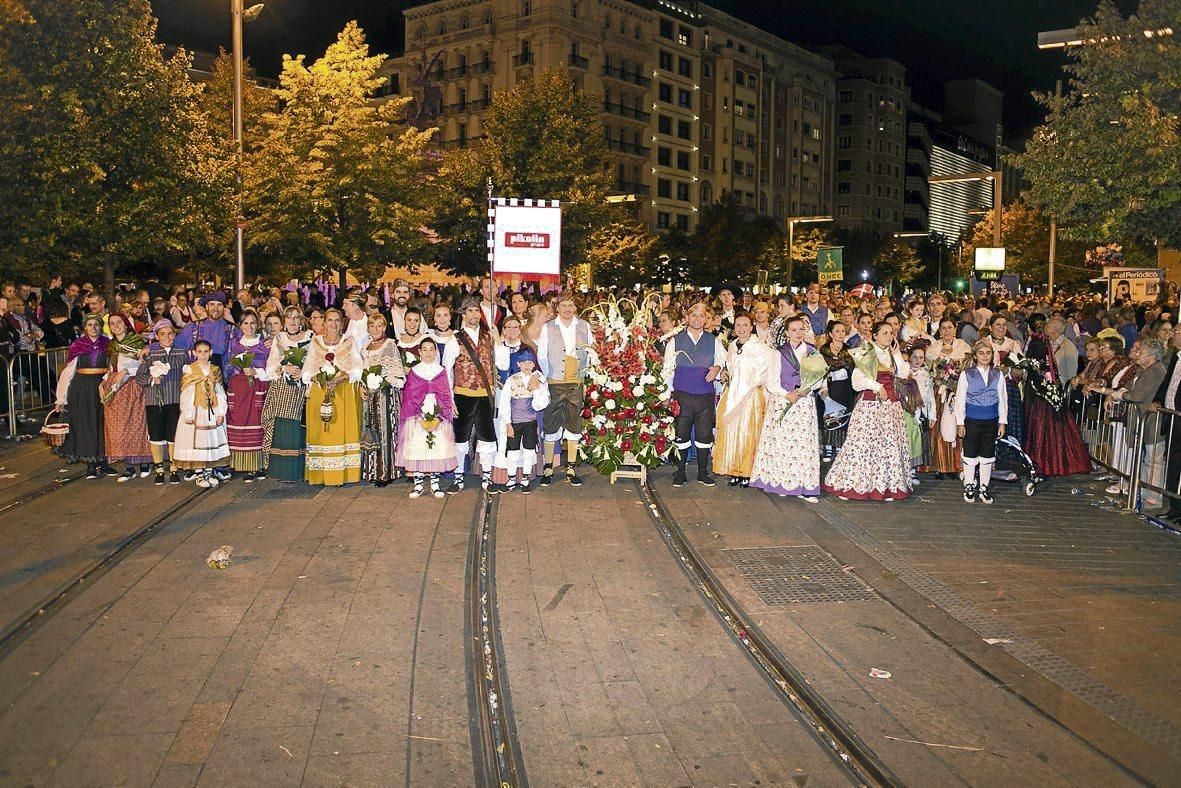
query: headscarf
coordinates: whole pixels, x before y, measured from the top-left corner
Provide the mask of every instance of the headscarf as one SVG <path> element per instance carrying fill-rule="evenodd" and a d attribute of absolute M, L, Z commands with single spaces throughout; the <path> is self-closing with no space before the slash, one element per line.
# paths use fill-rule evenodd
<path fill-rule="evenodd" d="M 100 358 L 108 353 L 110 342 L 108 338 L 100 333 L 96 339 L 92 339 L 84 334 L 69 345 L 67 357 L 67 363 L 73 361 L 79 357 L 85 355 L 89 357 L 91 364 L 97 366 Z M 98 322 L 101 330 L 102 322 L 102 317 L 98 315 L 89 315 L 83 320 L 83 325 L 92 321 Z"/>
<path fill-rule="evenodd" d="M 126 332 L 122 340 L 111 339 L 108 352 L 114 357 L 120 355 L 126 356 L 130 358 L 137 358 L 140 352 L 146 345 L 145 340 L 135 331 L 130 318 L 119 311 L 110 315 L 109 321 L 121 320 L 126 328 Z"/>

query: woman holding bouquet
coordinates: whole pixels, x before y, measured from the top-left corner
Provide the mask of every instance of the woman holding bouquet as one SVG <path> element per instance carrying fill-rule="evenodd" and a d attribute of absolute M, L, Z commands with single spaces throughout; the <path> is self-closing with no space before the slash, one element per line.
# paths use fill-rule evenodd
<path fill-rule="evenodd" d="M 452 424 L 455 413 L 451 385 L 439 361 L 438 347 L 432 340 L 422 342 L 419 351 L 420 362 L 407 372 L 400 415 L 401 423 L 399 430 L 395 463 L 413 477 L 414 484 L 410 499 L 423 496 L 425 483 L 429 480 L 431 494 L 436 498 L 444 498 L 440 483 L 440 474 L 454 470 L 457 466 L 456 444 Z"/>
<path fill-rule="evenodd" d="M 872 341 L 857 350 L 852 383 L 861 394 L 849 423 L 847 437 L 825 480 L 824 489 L 844 499 L 895 501 L 910 496 L 910 444 L 895 381 L 910 377 L 909 364 L 895 348 L 895 329 L 888 323 L 880 320 L 871 328 Z"/>
<path fill-rule="evenodd" d="M 149 475 L 152 456 L 148 437 L 144 391 L 133 379 L 140 365 L 147 343 L 134 331 L 131 319 L 120 312 L 110 314 L 109 322 L 112 338 L 109 348 L 110 370 L 99 386 L 104 406 L 104 441 L 108 463 L 122 459 L 126 468 L 116 481 L 126 482 L 136 478 L 138 465 L 138 476 L 145 478 Z"/>
<path fill-rule="evenodd" d="M 302 365 L 312 338 L 312 332 L 306 329 L 302 309 L 290 305 L 283 312 L 284 329 L 272 339 L 266 366 L 267 375 L 271 382 L 266 394 L 261 415 L 263 472 L 272 478 L 287 482 L 302 481 L 305 476 L 305 454 L 306 432 L 304 424 L 306 389 L 301 379 Z"/>
<path fill-rule="evenodd" d="M 398 439 L 402 392 L 406 379 L 406 370 L 400 350 L 400 343 L 386 336 L 388 321 L 382 313 L 375 313 L 368 318 L 369 342 L 362 351 L 362 363 L 365 371 L 362 380 L 361 393 L 363 412 L 361 446 L 362 478 L 378 487 L 384 487 L 401 476 L 394 460 Z"/>
<path fill-rule="evenodd" d="M 1025 449 L 1041 474 L 1048 477 L 1061 476 L 1090 472 L 1091 464 L 1077 425 L 1067 409 L 1065 391 L 1058 377 L 1056 362 L 1049 342 L 1043 333 L 1032 336 L 1026 356 L 1020 364 L 1026 375 L 1025 420 L 1026 424 Z"/>
<path fill-rule="evenodd" d="M 951 317 L 945 317 L 939 324 L 939 340 L 928 349 L 928 357 L 932 367 L 932 377 L 935 401 L 935 414 L 931 426 L 931 463 L 926 470 L 938 474 L 959 474 L 962 469 L 961 447 L 956 427 L 953 403 L 959 376 L 972 357 L 971 347 L 963 340 L 956 337 L 956 323 Z"/>
<path fill-rule="evenodd" d="M 740 313 L 734 317 L 734 336 L 728 348 L 724 375 L 727 383 L 717 407 L 717 422 L 713 463 L 713 473 L 729 477 L 729 486 L 749 485 L 766 411 L 766 393 L 763 385 L 775 360 L 775 354 L 767 344 L 754 334 L 754 324 L 749 313 Z"/>
<path fill-rule="evenodd" d="M 306 481 L 310 484 L 337 486 L 361 481 L 360 433 L 361 429 L 360 400 L 357 386 L 362 376 L 361 349 L 356 347 L 351 337 L 343 336 L 343 312 L 334 308 L 325 311 L 324 334 L 313 338 L 303 365 L 302 381 L 309 386 L 306 405 L 307 447 Z"/>
<path fill-rule="evenodd" d="M 229 349 L 230 361 L 227 394 L 228 403 L 227 428 L 232 470 L 246 474 L 242 480 L 246 483 L 266 477 L 263 460 L 264 430 L 262 424 L 262 415 L 270 383 L 267 367 L 269 356 L 269 344 L 259 336 L 259 316 L 252 310 L 246 310 L 239 320 L 240 336 L 232 341 Z"/>
<path fill-rule="evenodd" d="M 819 435 L 815 402 L 812 392 L 824 379 L 829 368 L 815 346 L 805 341 L 808 322 L 802 315 L 793 315 L 775 324 L 774 344 L 779 352 L 773 353 L 763 381 L 769 397 L 751 473 L 750 486 L 781 496 L 796 496 L 814 504 L 821 489 Z"/>

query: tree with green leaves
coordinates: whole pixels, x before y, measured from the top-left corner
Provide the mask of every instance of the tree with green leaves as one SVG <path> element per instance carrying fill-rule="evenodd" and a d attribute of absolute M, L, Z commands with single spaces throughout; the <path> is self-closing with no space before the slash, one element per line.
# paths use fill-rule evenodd
<path fill-rule="evenodd" d="M 636 284 L 655 284 L 652 276 L 659 238 L 651 233 L 644 223 L 634 220 L 613 222 L 598 229 L 592 235 L 586 259 L 591 265 L 593 281 L 597 284 L 630 287 Z"/>
<path fill-rule="evenodd" d="M 562 263 L 568 267 L 585 261 L 593 233 L 623 216 L 618 207 L 605 203 L 612 188 L 611 161 L 602 130 L 600 98 L 576 91 L 566 68 L 548 69 L 495 95 L 483 125 L 485 138 L 479 147 L 446 155 L 441 168 L 430 227 L 440 236 L 435 255 L 443 266 L 459 274 L 476 274 L 486 269 L 487 178 L 492 177 L 495 196 L 562 201 Z"/>
<path fill-rule="evenodd" d="M 88 274 L 103 266 L 105 287 L 112 288 L 118 266 L 198 245 L 210 237 L 210 203 L 218 199 L 208 132 L 195 106 L 196 90 L 188 78 L 189 57 L 183 52 L 165 61 L 162 46 L 155 43 L 155 22 L 148 0 L 72 0 L 68 4 L 51 0 L 25 0 L 23 7 L 34 21 L 0 26 L 0 49 L 4 62 L 19 65 L 18 83 L 6 74 L 4 91 L 20 92 L 20 122 L 0 124 L 0 258 L 31 277 L 55 267 Z"/>
<path fill-rule="evenodd" d="M 420 259 L 428 242 L 424 227 L 428 216 L 423 186 L 430 170 L 425 148 L 435 130 L 418 131 L 404 123 L 405 98 L 375 103 L 373 97 L 386 80 L 379 72 L 385 56 L 370 56 L 363 31 L 351 21 L 321 58 L 307 66 L 303 56 L 284 56 L 277 94 L 278 108 L 263 115 L 256 148 L 246 158 L 244 185 L 248 244 L 285 264 L 281 272 L 293 275 L 313 269 L 343 272 L 349 269 L 375 281 L 390 264 L 412 264 Z"/>
<path fill-rule="evenodd" d="M 791 270 L 793 281 L 789 284 L 805 284 L 817 281 L 817 258 L 819 249 L 834 246 L 832 234 L 826 229 L 811 227 L 806 229 L 800 228 L 794 233 L 794 239 Z M 768 271 L 768 281 L 787 283 L 788 267 L 788 237 L 786 233 L 776 232 L 766 241 L 760 261 L 761 266 Z"/>
<path fill-rule="evenodd" d="M 923 274 L 923 266 L 913 246 L 898 239 L 893 239 L 878 250 L 873 260 L 873 267 L 877 282 L 893 285 L 907 285 Z"/>
<path fill-rule="evenodd" d="M 1069 88 L 1063 96 L 1035 94 L 1047 111 L 1045 122 L 1034 133 L 1023 153 L 1012 158 L 1031 185 L 1029 200 L 1033 206 L 1056 218 L 1063 238 L 1156 242 L 1181 247 L 1181 43 L 1176 33 L 1161 36 L 1153 32 L 1165 28 L 1181 31 L 1181 5 L 1175 0 L 1141 0 L 1137 14 L 1124 18 L 1109 0 L 1102 0 L 1093 19 L 1080 23 L 1077 34 L 1085 44 L 1067 49 Z"/>
<path fill-rule="evenodd" d="M 688 261 L 690 281 L 703 286 L 710 286 L 724 282 L 737 282 L 743 284 L 753 284 L 769 241 L 777 233 L 774 224 L 769 218 L 758 215 L 743 206 L 739 194 L 727 191 L 716 201 L 702 207 L 695 230 L 686 236 L 684 255 Z"/>
<path fill-rule="evenodd" d="M 1017 273 L 1021 278 L 1023 285 L 1044 286 L 1048 280 L 1049 238 L 1049 221 L 1037 208 L 1029 205 L 1024 198 L 1004 207 L 1002 215 L 1002 236 L 1006 254 L 1006 273 Z M 1085 241 L 1060 238 L 1057 243 L 1055 274 L 1056 283 L 1065 286 L 1081 284 L 1087 279 L 1089 274 L 1084 265 L 1084 253 L 1089 244 Z M 991 210 L 975 225 L 971 238 L 965 243 L 962 257 L 964 266 L 955 273 L 965 276 L 971 276 L 975 247 L 992 247 L 995 212 Z"/>

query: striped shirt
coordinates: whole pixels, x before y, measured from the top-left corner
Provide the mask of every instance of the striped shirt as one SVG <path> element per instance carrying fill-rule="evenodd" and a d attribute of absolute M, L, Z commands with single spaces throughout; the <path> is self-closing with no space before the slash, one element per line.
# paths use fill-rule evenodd
<path fill-rule="evenodd" d="M 180 399 L 181 380 L 184 366 L 189 363 L 189 352 L 176 347 L 165 349 L 157 344 L 152 344 L 147 356 L 140 365 L 135 375 L 137 384 L 149 389 L 145 404 L 150 405 L 178 404 Z M 157 386 L 151 383 L 151 368 L 154 362 L 161 362 L 169 365 L 170 369 Z"/>

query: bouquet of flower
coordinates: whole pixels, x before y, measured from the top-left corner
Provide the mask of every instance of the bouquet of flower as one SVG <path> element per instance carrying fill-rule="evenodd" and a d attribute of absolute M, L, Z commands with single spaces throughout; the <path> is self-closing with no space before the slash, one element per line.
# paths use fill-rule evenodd
<path fill-rule="evenodd" d="M 385 380 L 382 365 L 374 365 L 365 369 L 362 379 L 365 386 L 370 392 L 375 392 L 389 387 L 389 383 Z"/>
<path fill-rule="evenodd" d="M 230 357 L 230 364 L 240 372 L 253 367 L 255 356 L 253 352 L 246 351 Z"/>
<path fill-rule="evenodd" d="M 673 443 L 673 422 L 680 405 L 672 398 L 671 383 L 663 377 L 663 357 L 654 344 L 660 337 L 658 330 L 647 325 L 648 304 L 637 307 L 632 301 L 612 299 L 595 307 L 590 317 L 592 325 L 591 362 L 587 370 L 586 401 L 582 416 L 587 421 L 582 440 L 581 455 L 603 475 L 611 474 L 627 460 L 649 467 L 656 467 Z"/>
<path fill-rule="evenodd" d="M 284 367 L 290 365 L 302 368 L 304 362 L 307 354 L 307 347 L 292 346 L 284 351 L 282 356 L 280 365 Z M 285 374 L 289 383 L 294 382 L 294 378 Z"/>
<path fill-rule="evenodd" d="M 428 449 L 433 449 L 437 439 L 436 431 L 441 423 L 441 419 L 435 395 L 431 393 L 424 398 L 420 419 L 423 428 L 426 432 L 426 444 Z"/>
<path fill-rule="evenodd" d="M 812 349 L 805 358 L 800 361 L 800 374 L 801 380 L 799 388 L 807 395 L 827 376 L 829 369 L 827 362 L 818 350 Z M 779 421 L 783 419 L 794 404 L 802 400 L 802 396 L 794 402 L 787 402 L 779 415 Z"/>
<path fill-rule="evenodd" d="M 1025 371 L 1025 385 L 1028 390 L 1045 401 L 1054 410 L 1060 412 L 1065 407 L 1067 399 L 1064 387 L 1055 381 L 1052 376 L 1049 368 L 1037 360 L 1029 357 L 1023 357 L 1015 361 L 1010 355 L 1005 362 L 1007 366 Z"/>
<path fill-rule="evenodd" d="M 314 376 L 313 381 L 326 388 L 333 388 L 333 382 L 339 373 L 339 369 L 334 363 L 335 357 L 334 353 L 327 353 L 325 356 L 325 362 Z"/>
<path fill-rule="evenodd" d="M 950 359 L 935 359 L 930 362 L 931 373 L 933 382 L 936 389 L 944 388 L 949 392 L 955 391 L 962 368 L 961 364 Z"/>
<path fill-rule="evenodd" d="M 1122 251 L 1122 245 L 1115 243 L 1109 243 L 1085 251 L 1085 263 L 1087 267 L 1094 269 L 1101 269 L 1105 267 L 1120 267 L 1125 265 L 1126 259 Z"/>

